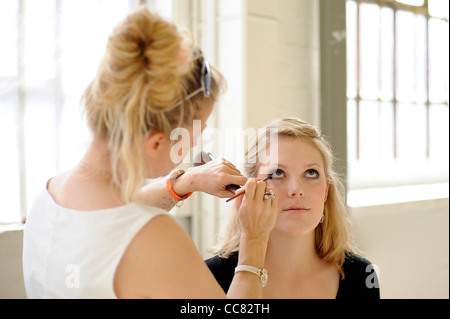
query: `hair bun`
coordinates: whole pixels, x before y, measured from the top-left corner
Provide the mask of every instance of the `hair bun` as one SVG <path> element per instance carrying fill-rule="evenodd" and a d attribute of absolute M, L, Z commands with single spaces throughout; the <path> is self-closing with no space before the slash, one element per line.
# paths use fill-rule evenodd
<path fill-rule="evenodd" d="M 192 69 L 193 65 L 192 66 L 193 59 L 194 45 L 194 41 L 191 34 L 188 30 L 183 30 L 181 33 L 183 37 L 180 45 L 180 50 L 178 58 L 178 66 L 177 66 L 179 74 L 182 75 L 189 73 Z"/>
<path fill-rule="evenodd" d="M 136 86 L 145 85 L 149 100 L 156 111 L 163 111 L 178 101 L 180 97 L 180 76 L 191 70 L 192 51 L 193 43 L 187 32 L 182 32 L 173 24 L 164 19 L 160 15 L 145 8 L 143 8 L 127 16 L 126 20 L 116 28 L 109 40 L 107 50 L 108 64 L 113 82 L 131 86 L 130 91 Z"/>

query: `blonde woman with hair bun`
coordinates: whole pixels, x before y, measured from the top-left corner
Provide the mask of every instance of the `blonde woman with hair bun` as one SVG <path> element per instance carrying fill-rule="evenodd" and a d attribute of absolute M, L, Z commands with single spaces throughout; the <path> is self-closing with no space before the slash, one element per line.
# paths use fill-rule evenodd
<path fill-rule="evenodd" d="M 23 270 L 26 291 L 28 298 L 225 298 L 226 296 L 208 269 L 189 236 L 166 211 L 187 199 L 192 192 L 200 191 L 224 198 L 234 195 L 224 187 L 230 184 L 247 185 L 247 205 L 240 210 L 242 233 L 240 264 L 259 268 L 264 267 L 264 256 L 270 231 L 275 223 L 276 201 L 265 199 L 266 183 L 248 179 L 226 160 L 219 159 L 185 171 L 175 170 L 186 154 L 172 154 L 173 146 L 181 142 L 188 149 L 195 144 L 193 121 L 198 120 L 203 128 L 224 88 L 225 81 L 219 71 L 210 66 L 187 32 L 148 9 L 142 8 L 127 16 L 112 33 L 108 41 L 105 54 L 96 76 L 83 95 L 84 111 L 87 123 L 92 133 L 92 142 L 76 167 L 49 180 L 30 211 L 24 231 Z M 238 298 L 257 298 L 262 296 L 261 278 L 249 272 L 243 272 L 234 280 L 228 296 Z M 179 127 L 190 133 L 188 139 L 171 140 L 171 132 Z M 145 180 L 164 176 L 165 180 L 144 187 Z"/>
<path fill-rule="evenodd" d="M 263 293 L 263 298 L 306 299 L 379 299 L 378 278 L 373 265 L 367 260 L 358 255 L 351 238 L 351 223 L 347 217 L 343 185 L 334 169 L 334 160 L 331 147 L 326 140 L 314 126 L 297 118 L 282 118 L 274 121 L 266 126 L 254 140 L 250 141 L 245 155 L 244 166 L 245 175 L 250 178 L 266 179 L 270 175 L 268 185 L 278 197 L 278 214 L 276 223 L 270 235 L 265 263 L 270 279 Z M 224 291 L 228 292 L 241 251 L 240 241 L 241 229 L 236 209 L 231 215 L 224 235 L 217 246 L 212 251 L 216 256 L 206 261 Z M 268 145 L 260 142 L 268 139 L 277 146 L 270 145 L 270 151 L 268 156 Z M 269 158 L 261 161 L 262 155 Z"/>

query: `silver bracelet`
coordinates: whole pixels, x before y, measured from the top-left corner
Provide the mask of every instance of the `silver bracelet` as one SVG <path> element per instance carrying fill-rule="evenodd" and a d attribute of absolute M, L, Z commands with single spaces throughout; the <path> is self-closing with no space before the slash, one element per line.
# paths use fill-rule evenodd
<path fill-rule="evenodd" d="M 240 265 L 235 268 L 235 274 L 239 272 L 248 272 L 256 274 L 256 275 L 260 278 L 263 289 L 266 285 L 268 280 L 268 274 L 266 269 L 261 269 L 251 266 L 244 265 Z"/>

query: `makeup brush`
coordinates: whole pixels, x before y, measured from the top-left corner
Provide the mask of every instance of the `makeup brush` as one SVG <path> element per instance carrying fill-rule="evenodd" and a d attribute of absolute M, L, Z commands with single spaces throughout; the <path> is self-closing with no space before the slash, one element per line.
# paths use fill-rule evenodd
<path fill-rule="evenodd" d="M 226 201 L 227 203 L 245 194 L 245 191 L 242 192 L 230 198 Z M 265 182 L 272 179 L 272 175 L 269 176 L 265 179 L 262 181 Z"/>

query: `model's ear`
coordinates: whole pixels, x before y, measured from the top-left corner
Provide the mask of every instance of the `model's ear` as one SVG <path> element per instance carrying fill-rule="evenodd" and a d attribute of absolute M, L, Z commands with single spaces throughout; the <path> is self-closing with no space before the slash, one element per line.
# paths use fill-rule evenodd
<path fill-rule="evenodd" d="M 167 142 L 167 140 L 165 136 L 162 132 L 149 132 L 147 136 L 147 140 L 145 142 L 145 152 L 148 157 L 154 158 L 158 156 L 158 152 L 164 147 Z"/>

